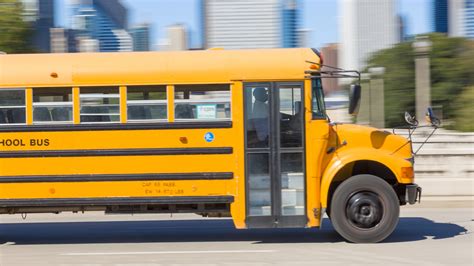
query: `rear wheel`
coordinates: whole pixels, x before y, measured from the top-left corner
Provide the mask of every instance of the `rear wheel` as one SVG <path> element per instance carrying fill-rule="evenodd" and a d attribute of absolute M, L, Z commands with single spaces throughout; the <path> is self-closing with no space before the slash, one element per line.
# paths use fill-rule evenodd
<path fill-rule="evenodd" d="M 391 186 L 385 181 L 377 176 L 369 175 L 357 175 L 348 179 L 338 186 L 332 197 L 330 208 L 332 223 L 335 229 L 342 237 L 351 242 L 360 243 L 372 243 L 382 241 L 393 232 L 398 222 L 399 216 L 399 203 L 397 195 Z"/>

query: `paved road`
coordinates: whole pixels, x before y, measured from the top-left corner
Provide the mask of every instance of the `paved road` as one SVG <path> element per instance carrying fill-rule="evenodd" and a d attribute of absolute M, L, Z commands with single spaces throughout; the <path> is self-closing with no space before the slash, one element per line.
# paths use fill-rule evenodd
<path fill-rule="evenodd" d="M 18 215 L 0 216 L 0 266 L 93 265 L 272 265 L 401 265 L 474 265 L 473 253 L 474 243 L 473 232 L 474 210 L 472 202 L 460 205 L 449 205 L 439 206 L 427 203 L 416 207 L 409 206 L 402 209 L 402 217 L 394 234 L 381 244 L 350 244 L 343 241 L 333 229 L 329 221 L 325 220 L 322 230 L 297 229 L 277 230 L 235 230 L 230 219 L 214 219 L 200 220 L 195 215 L 174 216 L 164 215 L 106 216 L 100 213 L 47 215 L 43 214 L 29 215 L 25 221 Z"/>

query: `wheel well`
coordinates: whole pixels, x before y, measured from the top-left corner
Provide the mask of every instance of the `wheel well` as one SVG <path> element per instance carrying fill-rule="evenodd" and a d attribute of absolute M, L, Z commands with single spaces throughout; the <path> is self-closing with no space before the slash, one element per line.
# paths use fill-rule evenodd
<path fill-rule="evenodd" d="M 398 184 L 395 174 L 385 165 L 375 161 L 365 160 L 360 160 L 348 164 L 343 167 L 335 176 L 331 182 L 328 193 L 327 207 L 328 211 L 329 211 L 333 194 L 339 185 L 344 181 L 355 175 L 362 174 L 368 174 L 376 176 L 384 180 L 388 183 L 394 187 Z"/>

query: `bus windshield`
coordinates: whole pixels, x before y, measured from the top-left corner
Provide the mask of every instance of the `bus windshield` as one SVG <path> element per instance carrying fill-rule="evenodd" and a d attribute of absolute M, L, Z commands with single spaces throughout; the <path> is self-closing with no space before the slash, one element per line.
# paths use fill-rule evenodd
<path fill-rule="evenodd" d="M 324 98 L 324 94 L 321 79 L 319 78 L 316 78 L 312 79 L 312 109 L 313 119 L 321 119 L 321 118 L 325 119 L 326 117 Z"/>

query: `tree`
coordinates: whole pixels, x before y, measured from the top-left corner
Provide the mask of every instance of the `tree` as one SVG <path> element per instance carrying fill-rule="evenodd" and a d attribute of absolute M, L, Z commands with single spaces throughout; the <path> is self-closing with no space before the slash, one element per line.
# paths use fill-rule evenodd
<path fill-rule="evenodd" d="M 471 86 L 464 89 L 463 91 L 453 104 L 455 109 L 456 114 L 454 120 L 453 128 L 462 131 L 470 132 L 474 132 L 474 86 Z"/>
<path fill-rule="evenodd" d="M 442 34 L 438 34 L 434 33 L 429 35 L 432 45 L 432 50 L 430 54 L 431 78 L 431 88 L 432 106 L 442 108 L 443 120 L 448 121 L 455 122 L 458 114 L 459 107 L 455 104 L 462 93 L 470 86 L 474 85 L 474 42 L 464 38 L 449 38 Z M 385 81 L 385 109 L 386 125 L 390 127 L 400 126 L 405 124 L 403 115 L 405 111 L 415 113 L 415 71 L 414 54 L 411 42 L 404 42 L 399 44 L 392 48 L 380 51 L 372 56 L 369 60 L 369 67 L 383 66 L 386 70 L 383 77 Z M 453 123 L 451 128 L 460 129 Z"/>
<path fill-rule="evenodd" d="M 32 34 L 31 25 L 23 20 L 23 7 L 20 1 L 16 0 L 0 0 L 0 51 L 8 53 L 25 53 L 32 52 L 30 45 L 30 41 Z"/>

